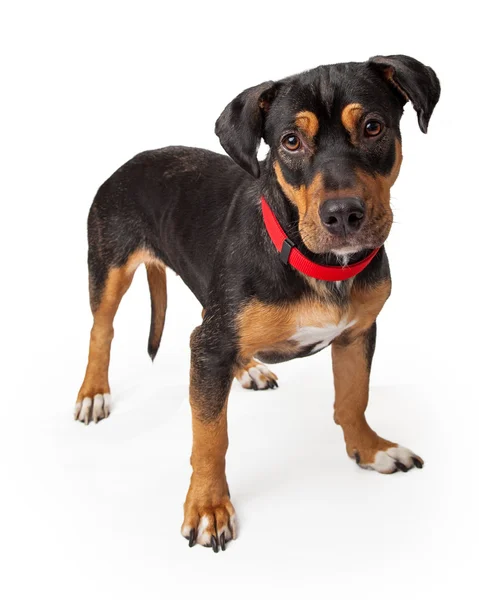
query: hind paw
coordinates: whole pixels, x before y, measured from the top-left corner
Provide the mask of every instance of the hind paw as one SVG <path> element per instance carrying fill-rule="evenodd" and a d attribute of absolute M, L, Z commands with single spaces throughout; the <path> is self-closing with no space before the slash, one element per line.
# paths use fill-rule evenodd
<path fill-rule="evenodd" d="M 86 396 L 82 397 L 80 396 L 75 405 L 74 416 L 75 420 L 83 422 L 87 425 L 92 420 L 96 423 L 100 420 L 108 417 L 111 411 L 111 396 L 108 392 L 101 394 L 96 394 L 91 397 Z"/>

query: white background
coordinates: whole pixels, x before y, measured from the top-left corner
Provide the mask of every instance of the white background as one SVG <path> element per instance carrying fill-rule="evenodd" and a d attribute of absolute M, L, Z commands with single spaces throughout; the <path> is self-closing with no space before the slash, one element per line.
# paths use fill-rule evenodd
<path fill-rule="evenodd" d="M 402 3 L 238 2 L 217 3 L 105 2 L 16 2 L 0 16 L 2 71 L 1 111 L 2 381 L 0 436 L 0 595 L 9 600 L 29 598 L 78 599 L 259 597 L 402 598 L 473 597 L 477 579 L 477 419 L 477 260 L 478 193 L 477 36 L 469 3 Z M 369 420 L 378 433 L 413 449 L 426 460 L 425 470 L 387 476 L 360 470 L 346 456 L 341 431 L 332 421 L 333 391 L 329 349 L 311 358 L 276 366 L 281 388 L 273 392 L 248 392 L 235 383 L 231 394 L 228 478 L 240 524 L 240 537 L 219 555 L 200 547 L 189 549 L 180 534 L 183 501 L 189 481 L 190 419 L 187 395 L 190 332 L 200 321 L 200 306 L 177 277 L 168 278 L 169 305 L 163 343 L 153 367 L 146 352 L 150 302 L 142 268 L 117 315 L 110 376 L 115 408 L 109 420 L 86 427 L 71 418 L 86 363 L 91 317 L 88 304 L 86 216 L 96 189 L 117 167 L 141 150 L 177 143 L 220 150 L 213 123 L 226 104 L 246 87 L 330 62 L 361 61 L 375 54 L 407 53 L 434 67 L 444 90 L 426 137 L 418 130 L 415 112 L 408 105 L 402 123 L 404 159 L 402 173 L 392 193 L 396 222 L 387 244 L 393 276 L 393 294 L 379 318 L 377 350 L 373 368 Z"/>

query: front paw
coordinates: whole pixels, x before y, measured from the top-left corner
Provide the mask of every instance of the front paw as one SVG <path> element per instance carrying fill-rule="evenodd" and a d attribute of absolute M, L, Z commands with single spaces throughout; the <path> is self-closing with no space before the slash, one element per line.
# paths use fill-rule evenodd
<path fill-rule="evenodd" d="M 237 523 L 235 511 L 228 494 L 227 485 L 222 494 L 218 494 L 216 489 L 207 490 L 200 484 L 191 484 L 184 506 L 184 520 L 181 530 L 182 535 L 188 540 L 190 548 L 197 543 L 206 547 L 212 547 L 215 554 L 220 548 L 225 551 L 227 542 L 236 538 Z"/>
<path fill-rule="evenodd" d="M 390 446 L 378 450 L 376 449 L 372 450 L 368 448 L 356 449 L 352 452 L 352 456 L 360 467 L 373 470 L 385 474 L 391 474 L 399 471 L 406 472 L 414 467 L 422 469 L 424 465 L 424 461 L 416 454 L 407 448 L 389 442 Z"/>
<path fill-rule="evenodd" d="M 236 373 L 236 377 L 244 389 L 251 389 L 256 391 L 278 388 L 277 377 L 269 368 L 255 360 L 252 360 Z"/>

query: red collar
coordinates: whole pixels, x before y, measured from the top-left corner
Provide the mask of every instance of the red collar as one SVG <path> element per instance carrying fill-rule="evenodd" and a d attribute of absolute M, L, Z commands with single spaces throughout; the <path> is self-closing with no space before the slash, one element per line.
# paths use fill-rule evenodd
<path fill-rule="evenodd" d="M 326 266 L 320 265 L 312 261 L 302 254 L 291 240 L 286 235 L 275 215 L 263 196 L 261 199 L 263 217 L 266 229 L 284 264 L 289 264 L 297 270 L 308 276 L 319 280 L 330 281 L 342 281 L 350 278 L 356 275 L 362 271 L 367 267 L 379 250 L 379 248 L 374 249 L 367 257 L 356 263 L 346 266 Z"/>

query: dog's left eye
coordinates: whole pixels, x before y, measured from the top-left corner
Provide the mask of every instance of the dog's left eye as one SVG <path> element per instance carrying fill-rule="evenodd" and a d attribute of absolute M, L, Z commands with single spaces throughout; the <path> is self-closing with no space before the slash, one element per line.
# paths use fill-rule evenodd
<path fill-rule="evenodd" d="M 368 120 L 365 125 L 364 129 L 366 137 L 374 137 L 378 135 L 382 132 L 383 127 L 381 123 L 379 121 L 375 120 Z"/>
<path fill-rule="evenodd" d="M 282 140 L 282 144 L 287 150 L 292 151 L 296 151 L 300 148 L 301 144 L 299 137 L 293 134 L 289 134 L 285 136 L 284 136 Z"/>

